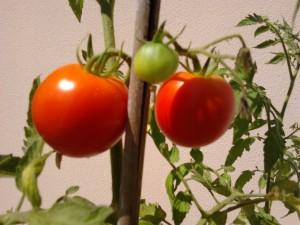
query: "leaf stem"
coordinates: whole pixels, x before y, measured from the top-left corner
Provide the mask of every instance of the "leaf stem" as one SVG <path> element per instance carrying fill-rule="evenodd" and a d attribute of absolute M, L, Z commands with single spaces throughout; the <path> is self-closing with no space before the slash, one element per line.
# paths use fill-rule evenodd
<path fill-rule="evenodd" d="M 207 213 L 210 216 L 219 211 L 227 205 L 231 203 L 237 198 L 249 198 L 253 197 L 260 198 L 265 198 L 266 195 L 262 194 L 245 194 L 237 192 L 234 192 L 228 197 L 210 209 Z M 233 207 L 235 207 L 234 205 Z"/>
<path fill-rule="evenodd" d="M 212 42 L 209 43 L 199 48 L 200 49 L 206 49 L 219 43 L 225 41 L 236 38 L 239 39 L 242 45 L 242 47 L 246 47 L 246 44 L 243 38 L 240 34 L 230 34 L 232 35 L 228 35 L 217 39 Z"/>
<path fill-rule="evenodd" d="M 25 198 L 25 194 L 23 192 L 22 195 L 17 206 L 15 210 L 17 212 L 19 212 L 24 202 Z"/>
<path fill-rule="evenodd" d="M 260 198 L 255 199 L 242 202 L 234 206 L 230 207 L 229 207 L 221 212 L 226 213 L 228 213 L 235 210 L 239 208 L 241 208 L 248 205 L 261 203 L 262 202 L 266 201 L 266 199 L 262 198 L 264 199 Z"/>

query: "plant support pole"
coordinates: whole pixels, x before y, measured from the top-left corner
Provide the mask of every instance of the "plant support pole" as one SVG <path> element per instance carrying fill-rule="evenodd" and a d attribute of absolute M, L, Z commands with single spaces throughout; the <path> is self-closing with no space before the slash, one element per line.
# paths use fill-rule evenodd
<path fill-rule="evenodd" d="M 131 72 L 129 88 L 128 111 L 128 121 L 126 129 L 125 145 L 122 168 L 122 174 L 120 196 L 120 208 L 118 220 L 118 225 L 138 225 L 139 204 L 140 200 L 143 167 L 144 153 L 148 115 L 150 93 L 148 84 L 138 79 L 134 73 L 132 68 Z M 160 0 L 137 0 L 137 7 L 135 27 L 133 56 L 141 44 L 140 40 L 151 40 L 157 28 L 158 24 L 160 5 Z"/>

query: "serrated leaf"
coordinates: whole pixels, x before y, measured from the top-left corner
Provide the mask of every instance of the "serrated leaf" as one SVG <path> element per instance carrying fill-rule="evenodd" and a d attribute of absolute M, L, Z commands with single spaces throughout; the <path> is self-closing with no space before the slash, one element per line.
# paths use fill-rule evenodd
<path fill-rule="evenodd" d="M 270 39 L 265 41 L 264 41 L 256 46 L 254 47 L 260 49 L 261 49 L 276 45 L 276 44 L 280 42 L 278 40 L 274 40 Z"/>
<path fill-rule="evenodd" d="M 269 27 L 265 25 L 259 27 L 255 30 L 254 35 L 255 37 L 259 35 L 268 31 L 269 29 Z"/>
<path fill-rule="evenodd" d="M 267 121 L 263 119 L 257 119 L 251 123 L 249 127 L 249 130 L 254 130 L 259 128 L 263 126 L 267 123 Z"/>
<path fill-rule="evenodd" d="M 227 217 L 227 213 L 223 212 L 217 212 L 215 213 L 210 217 L 208 221 L 209 221 L 209 225 L 225 225 L 226 223 Z"/>
<path fill-rule="evenodd" d="M 212 189 L 219 194 L 223 195 L 224 196 L 229 196 L 231 193 L 231 178 L 229 174 L 225 173 L 221 175 L 212 183 Z"/>
<path fill-rule="evenodd" d="M 234 144 L 230 150 L 225 162 L 225 166 L 229 166 L 233 164 L 236 160 L 237 158 L 242 156 L 242 155 L 245 150 L 249 151 L 250 150 L 250 146 L 255 142 L 255 138 L 249 137 L 250 138 L 242 139 L 242 138 L 240 139 L 235 143 Z"/>
<path fill-rule="evenodd" d="M 160 225 L 162 221 L 166 218 L 166 212 L 162 209 L 160 205 L 156 204 L 146 204 L 146 203 L 143 199 L 140 204 L 139 218 L 139 225 L 143 224 Z"/>
<path fill-rule="evenodd" d="M 249 15 L 244 19 L 240 21 L 237 25 L 237 26 L 241 26 L 254 25 L 258 23 L 260 23 L 264 22 L 267 18 L 260 16 L 256 14 L 252 14 L 254 15 Z"/>
<path fill-rule="evenodd" d="M 0 155 L 0 177 L 14 177 L 16 174 L 16 170 L 18 165 L 20 161 L 20 157 L 17 157 L 10 154 L 11 155 Z"/>
<path fill-rule="evenodd" d="M 248 119 L 244 118 L 243 119 L 240 115 L 236 117 L 233 124 L 233 143 L 237 142 L 243 135 L 247 135 L 249 132 L 249 127 L 250 121 Z"/>
<path fill-rule="evenodd" d="M 33 125 L 31 111 L 32 98 L 40 83 L 40 78 L 39 76 L 35 78 L 32 83 L 32 87 L 30 91 L 29 97 L 29 101 L 27 113 L 27 118 L 26 123 L 27 121 L 27 126 L 25 127 L 24 128 L 25 139 L 23 141 L 24 144 L 22 148 L 24 152 L 25 152 L 33 146 L 40 137 Z"/>
<path fill-rule="evenodd" d="M 201 163 L 203 160 L 203 154 L 199 149 L 193 148 L 192 150 L 191 148 L 190 155 L 196 163 Z"/>
<path fill-rule="evenodd" d="M 271 60 L 266 63 L 271 64 L 278 64 L 278 63 L 283 61 L 284 59 L 285 61 L 285 54 L 281 52 L 279 53 L 275 53 L 275 55 Z"/>
<path fill-rule="evenodd" d="M 16 171 L 16 184 L 19 190 L 23 192 L 27 197 L 34 207 L 39 207 L 41 202 L 38 190 L 37 183 L 37 179 L 43 167 L 44 161 L 47 157 L 42 156 L 44 141 L 38 133 L 33 125 L 31 115 L 31 104 L 32 98 L 40 82 L 39 76 L 33 82 L 29 97 L 29 102 L 27 118 L 27 125 L 24 130 L 25 132 L 24 147 L 23 145 L 24 156 L 20 160 L 17 166 Z"/>
<path fill-rule="evenodd" d="M 193 170 L 193 174 L 192 179 L 200 183 L 205 187 L 208 189 L 213 189 L 213 183 L 211 175 L 209 171 L 200 167 L 198 167 L 197 170 Z"/>
<path fill-rule="evenodd" d="M 277 120 L 273 121 L 275 122 L 273 126 L 266 132 L 266 138 L 264 142 L 264 148 L 263 146 L 264 154 L 264 168 L 266 172 L 270 172 L 275 163 L 283 156 L 283 151 L 285 147 L 284 133 L 281 122 Z"/>
<path fill-rule="evenodd" d="M 69 0 L 69 4 L 74 14 L 79 22 L 81 21 L 82 11 L 84 3 L 84 0 Z"/>
<path fill-rule="evenodd" d="M 54 225 L 52 224 L 59 225 L 109 225 L 106 221 L 108 217 L 112 214 L 113 210 L 108 207 L 97 207 L 91 202 L 83 198 L 79 197 L 74 197 L 72 198 L 66 198 L 65 201 L 54 204 L 49 210 L 40 210 L 32 211 L 28 218 L 28 224 L 31 225 Z"/>
<path fill-rule="evenodd" d="M 173 145 L 169 151 L 169 149 L 168 145 L 165 143 L 161 143 L 159 147 L 159 150 L 165 158 L 167 160 L 173 164 L 179 161 L 180 157 L 179 152 L 179 150 L 176 145 Z"/>
<path fill-rule="evenodd" d="M 191 207 L 191 204 L 192 198 L 189 192 L 184 192 L 180 191 L 176 196 L 174 200 L 174 203 L 172 208 L 173 216 L 173 220 L 175 225 L 177 225 L 181 224 L 184 219 L 186 215 L 189 211 Z"/>
<path fill-rule="evenodd" d="M 239 191 L 243 191 L 243 188 L 247 182 L 248 183 L 251 180 L 254 174 L 254 172 L 249 170 L 245 170 L 247 171 L 243 171 L 236 181 L 235 185 L 233 186 Z"/>

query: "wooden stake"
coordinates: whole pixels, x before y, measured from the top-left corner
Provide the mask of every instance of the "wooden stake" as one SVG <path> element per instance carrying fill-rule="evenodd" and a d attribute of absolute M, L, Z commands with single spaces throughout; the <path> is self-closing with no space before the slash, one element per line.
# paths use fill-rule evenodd
<path fill-rule="evenodd" d="M 141 190 L 145 143 L 147 122 L 148 118 L 149 102 L 150 93 L 148 84 L 138 79 L 135 75 L 132 68 L 131 73 L 129 89 L 128 112 L 128 122 L 126 130 L 124 155 L 123 159 L 121 187 L 120 194 L 120 208 L 118 221 L 117 225 L 138 225 L 139 206 Z M 133 56 L 141 44 L 140 40 L 151 40 L 157 28 L 158 24 L 160 5 L 160 0 L 137 0 L 137 9 L 135 27 L 135 38 Z"/>

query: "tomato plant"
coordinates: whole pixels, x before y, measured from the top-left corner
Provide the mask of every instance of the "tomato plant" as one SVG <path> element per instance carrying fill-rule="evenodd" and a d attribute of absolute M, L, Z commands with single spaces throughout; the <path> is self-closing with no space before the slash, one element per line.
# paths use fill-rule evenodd
<path fill-rule="evenodd" d="M 87 224 L 91 225 L 186 224 L 209 225 L 244 224 L 255 225 L 259 224 L 280 225 L 273 210 L 276 201 L 282 202 L 291 221 L 287 224 L 295 224 L 295 216 L 300 215 L 300 151 L 299 120 L 291 124 L 287 118 L 299 77 L 300 63 L 299 31 L 295 30 L 296 15 L 300 9 L 300 0 L 297 0 L 291 23 L 286 20 L 275 21 L 255 13 L 238 22 L 238 26 L 258 25 L 254 36 L 269 34 L 256 48 L 263 49 L 275 46 L 268 64 L 287 63 L 287 89 L 281 107 L 269 97 L 269 90 L 255 80 L 257 69 L 243 36 L 236 33 L 222 37 L 200 46 L 184 45 L 177 40 L 182 31 L 175 37 L 164 29 L 164 23 L 157 29 L 160 1 L 137 1 L 137 18 L 134 49 L 141 45 L 140 40 L 150 41 L 141 47 L 135 57 L 133 66 L 140 79 L 132 79 L 123 71 L 122 64 L 126 62 L 131 72 L 132 58 L 121 49 L 117 50 L 115 43 L 113 16 L 115 0 L 97 0 L 101 9 L 105 49 L 94 55 L 92 35 L 88 36 L 86 49 L 77 48 L 77 57 L 79 64 L 66 65 L 55 70 L 40 85 L 40 78 L 35 78 L 29 97 L 29 104 L 22 155 L 0 154 L 0 177 L 10 177 L 15 179 L 16 188 L 22 193 L 16 206 L 0 214 L 0 225 L 26 224 L 31 225 L 44 224 L 63 225 L 67 224 L 80 225 Z M 78 192 L 79 186 L 71 186 L 48 208 L 42 204 L 39 181 L 46 163 L 54 151 L 44 152 L 45 140 L 56 150 L 64 155 L 77 157 L 90 156 L 110 148 L 112 192 L 111 205 L 101 206 L 73 193 Z M 151 136 L 152 140 L 162 157 L 171 168 L 164 183 L 172 210 L 166 211 L 157 203 L 153 204 L 140 199 L 143 170 L 143 162 L 146 133 Z M 209 152 L 202 152 L 198 147 L 211 143 L 223 134 L 231 123 L 232 146 L 222 146 L 218 150 L 228 154 L 217 167 L 210 167 L 206 157 Z M 255 150 L 262 161 L 239 173 L 240 165 L 235 163 L 247 152 Z M 219 49 L 218 44 L 237 39 L 241 45 L 237 54 L 232 52 L 228 54 Z M 141 79 L 150 83 L 157 83 L 165 80 L 158 93 L 154 110 L 147 114 L 151 102 L 150 91 L 156 92 L 155 87 L 145 84 Z M 80 22 L 84 0 L 69 0 L 69 4 Z M 190 159 L 181 158 L 180 148 L 175 144 L 190 147 Z M 124 129 L 128 110 L 128 128 L 124 146 L 120 137 Z M 187 217 L 193 206 L 199 214 L 192 215 L 198 222 L 192 223 Z M 127 105 L 127 87 L 111 73 L 129 82 L 129 100 Z M 187 72 L 174 73 L 178 64 L 178 56 L 180 56 L 180 64 Z M 56 154 L 56 164 L 58 168 L 62 162 L 60 154 Z M 201 189 L 205 189 L 205 203 L 197 197 L 203 194 Z M 25 200 L 30 202 L 32 209 L 23 208 Z M 198 76 L 205 73 L 222 75 Z M 252 186 L 258 177 L 258 187 Z M 168 44 L 162 44 L 165 37 Z M 222 76 L 230 81 L 230 86 Z M 167 137 L 174 143 L 169 144 Z M 235 99 L 238 106 L 235 111 Z M 204 55 L 206 62 L 201 62 Z"/>
<path fill-rule="evenodd" d="M 134 58 L 133 64 L 136 75 L 142 80 L 151 83 L 158 83 L 163 81 L 167 79 L 176 71 L 178 64 L 178 58 L 177 53 L 170 48 L 166 44 L 151 42 L 149 42 L 140 47 L 136 54 Z"/>
<path fill-rule="evenodd" d="M 110 147 L 119 140 L 124 130 L 127 116 L 127 89 L 123 82 L 114 77 L 102 78 L 91 74 L 87 72 L 78 64 L 71 64 L 60 67 L 49 75 L 39 86 L 33 97 L 31 110 L 33 121 L 38 131 L 48 144 L 56 150 L 64 155 L 72 156 L 76 157 L 89 156 L 102 152 Z"/>
<path fill-rule="evenodd" d="M 224 133 L 232 121 L 234 113 L 234 95 L 231 86 L 222 78 L 216 75 L 212 75 L 207 77 L 201 76 L 196 76 L 187 72 L 179 72 L 163 84 L 157 95 L 155 107 L 155 113 L 158 125 L 165 135 L 176 144 L 188 147 L 198 147 L 206 145 L 214 141 Z"/>

